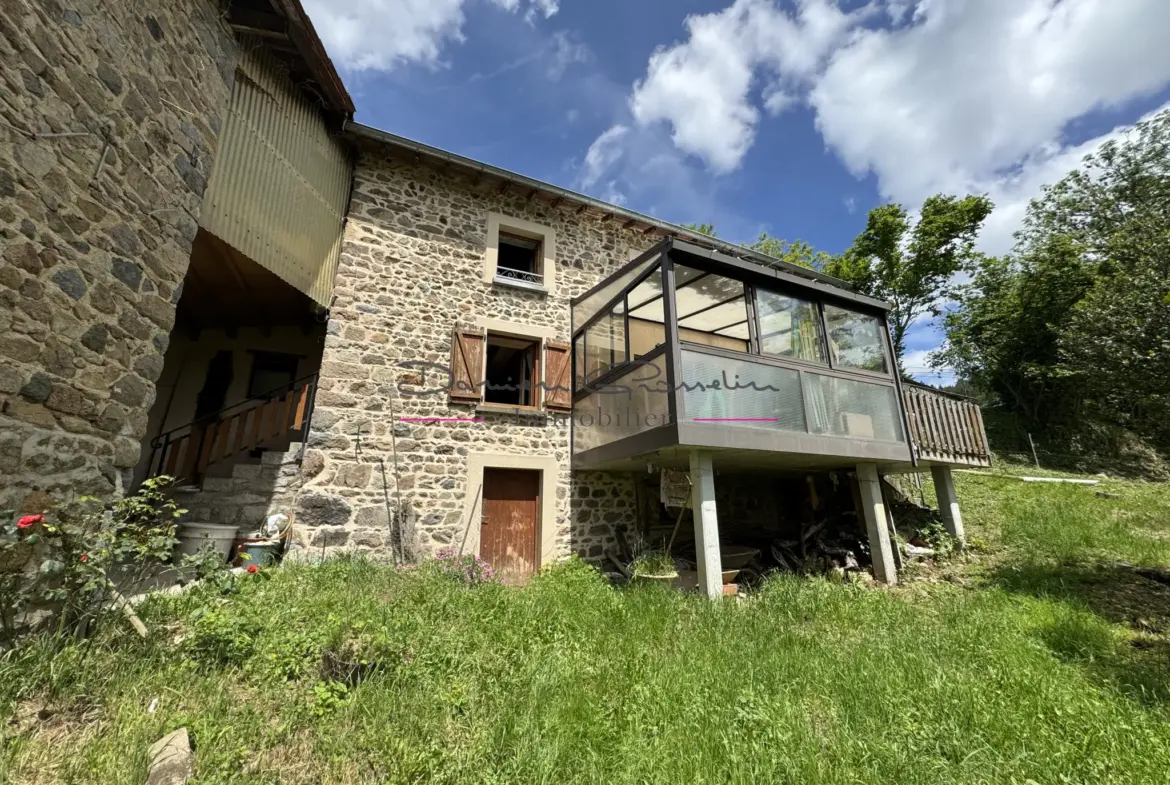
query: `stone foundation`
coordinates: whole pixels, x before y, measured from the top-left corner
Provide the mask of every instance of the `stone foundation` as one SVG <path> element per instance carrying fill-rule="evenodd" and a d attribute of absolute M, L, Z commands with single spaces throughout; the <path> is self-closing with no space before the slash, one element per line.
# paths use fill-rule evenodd
<path fill-rule="evenodd" d="M 234 77 L 236 44 L 215 0 L 116 2 L 97 0 L 0 0 L 0 281 L 0 509 L 21 507 L 31 491 L 42 497 L 114 492 L 137 461 L 197 225 L 199 209 Z"/>

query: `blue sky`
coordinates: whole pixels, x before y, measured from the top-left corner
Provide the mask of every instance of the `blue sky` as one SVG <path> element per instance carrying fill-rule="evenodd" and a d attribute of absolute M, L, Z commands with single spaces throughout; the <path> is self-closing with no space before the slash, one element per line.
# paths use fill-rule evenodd
<path fill-rule="evenodd" d="M 850 245 L 874 205 L 893 200 L 912 209 L 931 193 L 986 193 L 998 204 L 980 240 L 984 251 L 1007 253 L 1029 200 L 1107 139 L 1170 103 L 1169 3 L 1156 0 L 600 0 L 305 0 L 305 6 L 356 101 L 359 121 L 677 222 L 713 222 L 725 239 L 746 243 L 763 231 L 835 253 Z M 925 381 L 948 381 L 948 373 L 927 368 L 926 354 L 942 341 L 936 326 L 925 320 L 911 330 L 906 365 Z"/>

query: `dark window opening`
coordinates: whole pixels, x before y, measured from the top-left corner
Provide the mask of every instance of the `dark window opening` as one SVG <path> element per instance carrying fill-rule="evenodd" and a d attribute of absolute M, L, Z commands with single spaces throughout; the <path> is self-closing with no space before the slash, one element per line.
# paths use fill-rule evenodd
<path fill-rule="evenodd" d="M 539 379 L 539 342 L 488 334 L 487 338 L 484 401 L 488 403 L 522 406 L 537 406 L 536 390 Z"/>
<path fill-rule="evenodd" d="M 497 275 L 537 283 L 541 283 L 540 254 L 541 245 L 539 241 L 501 233 L 499 239 Z"/>
<path fill-rule="evenodd" d="M 248 398 L 265 397 L 281 397 L 289 391 L 296 379 L 299 357 L 291 354 L 271 352 L 255 352 L 248 390 Z"/>

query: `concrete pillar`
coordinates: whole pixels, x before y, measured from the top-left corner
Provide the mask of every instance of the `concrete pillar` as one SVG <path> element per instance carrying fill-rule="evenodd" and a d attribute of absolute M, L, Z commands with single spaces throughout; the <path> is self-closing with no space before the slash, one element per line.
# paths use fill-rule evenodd
<path fill-rule="evenodd" d="M 715 497 L 713 467 L 710 452 L 692 451 L 690 455 L 690 476 L 692 487 L 692 509 L 694 521 L 699 590 L 712 598 L 723 597 L 721 554 Z"/>
<path fill-rule="evenodd" d="M 858 464 L 857 473 L 862 504 L 861 512 L 865 521 L 869 539 L 874 575 L 877 580 L 890 585 L 897 584 L 897 574 L 883 497 L 876 465 L 872 464 Z"/>
<path fill-rule="evenodd" d="M 933 465 L 931 469 L 938 504 L 946 529 L 956 540 L 960 549 L 965 545 L 965 533 L 951 469 L 948 465 Z"/>

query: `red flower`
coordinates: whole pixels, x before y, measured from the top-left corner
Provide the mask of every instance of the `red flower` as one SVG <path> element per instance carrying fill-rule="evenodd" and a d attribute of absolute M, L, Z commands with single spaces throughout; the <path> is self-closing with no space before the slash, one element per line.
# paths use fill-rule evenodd
<path fill-rule="evenodd" d="M 254 574 L 259 572 L 259 567 L 255 564 L 250 564 L 246 569 L 247 573 Z"/>
<path fill-rule="evenodd" d="M 79 560 L 84 563 L 88 560 L 88 554 L 82 554 Z"/>
<path fill-rule="evenodd" d="M 35 524 L 43 521 L 44 517 L 41 513 L 34 515 L 27 515 L 19 519 L 17 526 L 20 529 L 25 529 L 29 528 Z"/>

